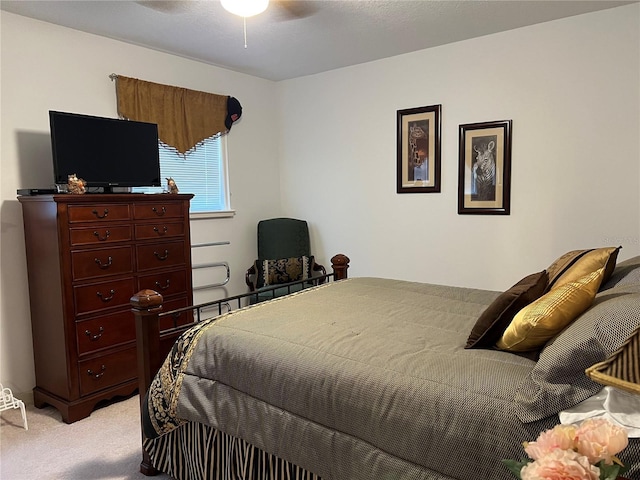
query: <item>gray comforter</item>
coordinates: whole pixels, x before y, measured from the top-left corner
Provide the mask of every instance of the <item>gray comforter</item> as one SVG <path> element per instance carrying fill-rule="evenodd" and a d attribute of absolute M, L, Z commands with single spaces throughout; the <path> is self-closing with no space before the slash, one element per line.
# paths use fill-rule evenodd
<path fill-rule="evenodd" d="M 500 459 L 525 457 L 521 442 L 534 439 L 539 432 L 557 423 L 557 416 L 524 424 L 517 416 L 516 393 L 536 362 L 510 353 L 491 350 L 465 350 L 463 346 L 478 315 L 498 296 L 498 292 L 371 278 L 357 278 L 326 285 L 228 314 L 195 328 L 177 346 L 153 384 L 149 398 L 152 421 L 160 434 L 186 421 L 204 423 L 319 475 L 324 479 L 348 480 L 395 479 L 511 479 Z"/>

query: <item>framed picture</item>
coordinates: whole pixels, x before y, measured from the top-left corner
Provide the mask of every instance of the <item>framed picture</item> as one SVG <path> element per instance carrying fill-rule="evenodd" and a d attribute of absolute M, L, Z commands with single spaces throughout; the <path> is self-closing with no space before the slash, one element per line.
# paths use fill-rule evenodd
<path fill-rule="evenodd" d="M 397 193 L 435 193 L 440 192 L 441 140 L 441 105 L 434 105 L 401 110 L 397 110 Z"/>
<path fill-rule="evenodd" d="M 485 214 L 510 215 L 511 145 L 512 119 L 492 122 L 478 123 L 459 125 L 459 176 L 458 199 L 458 214 Z"/>

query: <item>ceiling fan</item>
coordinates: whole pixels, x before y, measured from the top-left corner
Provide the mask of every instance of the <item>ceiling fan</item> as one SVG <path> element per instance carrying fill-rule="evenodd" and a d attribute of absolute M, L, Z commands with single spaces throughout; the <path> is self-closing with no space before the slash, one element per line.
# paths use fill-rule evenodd
<path fill-rule="evenodd" d="M 221 3 L 225 9 L 237 15 L 247 17 L 261 13 L 266 9 L 273 10 L 276 19 L 285 21 L 299 19 L 307 17 L 313 14 L 317 11 L 317 7 L 314 2 L 306 0 L 221 0 Z M 148 8 L 161 12 L 171 14 L 177 14 L 189 12 L 192 7 L 193 2 L 181 0 L 137 0 L 136 3 Z M 257 13 L 250 15 L 243 15 L 233 10 L 236 5 L 240 9 L 244 6 L 250 3 L 264 4 L 264 8 Z"/>
<path fill-rule="evenodd" d="M 263 12 L 268 8 L 272 9 L 271 19 L 278 21 L 297 20 L 312 15 L 317 9 L 316 2 L 305 0 L 220 0 L 222 7 L 226 10 L 235 15 L 242 17 L 243 21 L 244 48 L 247 49 L 247 33 L 246 18 L 257 15 Z M 137 0 L 136 3 L 160 12 L 172 14 L 188 13 L 196 2 L 180 0 Z"/>

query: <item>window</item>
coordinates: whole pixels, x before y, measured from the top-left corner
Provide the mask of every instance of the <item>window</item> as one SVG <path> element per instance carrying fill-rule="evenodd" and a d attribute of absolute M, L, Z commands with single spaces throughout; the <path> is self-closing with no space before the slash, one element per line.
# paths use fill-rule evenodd
<path fill-rule="evenodd" d="M 159 143 L 161 178 L 166 187 L 166 178 L 171 177 L 175 180 L 180 193 L 191 193 L 195 195 L 190 204 L 190 213 L 199 213 L 226 211 L 230 210 L 228 190 L 226 148 L 226 139 L 224 135 L 209 137 L 203 143 L 199 144 L 184 157 L 169 147 Z M 137 188 L 133 191 L 148 193 L 157 193 L 162 190 L 158 188 Z"/>

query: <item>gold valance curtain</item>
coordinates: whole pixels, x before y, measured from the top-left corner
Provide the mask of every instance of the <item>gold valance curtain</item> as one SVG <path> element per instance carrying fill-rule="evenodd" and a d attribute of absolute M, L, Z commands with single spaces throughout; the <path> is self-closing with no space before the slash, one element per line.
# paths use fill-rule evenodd
<path fill-rule="evenodd" d="M 116 77 L 117 107 L 119 116 L 131 120 L 154 123 L 158 124 L 159 138 L 164 143 L 175 148 L 179 153 L 184 154 L 199 143 L 210 137 L 220 133 L 226 133 L 229 129 L 226 124 L 228 96 L 214 94 L 150 82 L 118 75 Z"/>

